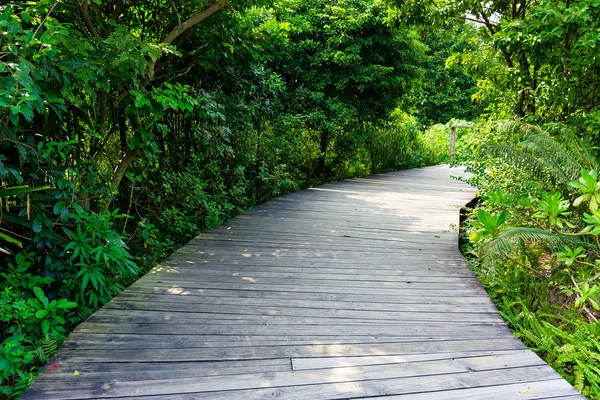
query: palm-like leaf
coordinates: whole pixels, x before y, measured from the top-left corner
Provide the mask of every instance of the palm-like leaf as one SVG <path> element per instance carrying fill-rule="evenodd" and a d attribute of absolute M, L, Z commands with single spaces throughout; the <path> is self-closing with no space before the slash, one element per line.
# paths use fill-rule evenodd
<path fill-rule="evenodd" d="M 536 243 L 544 243 L 550 246 L 553 251 L 560 251 L 566 245 L 575 245 L 579 246 L 584 243 L 577 237 L 562 235 L 541 229 L 526 227 L 519 227 L 509 229 L 504 232 L 495 239 L 484 246 L 483 251 L 483 261 L 487 263 L 491 262 L 496 257 L 501 257 L 516 250 L 525 248 L 527 244 Z"/>
<path fill-rule="evenodd" d="M 539 179 L 549 175 L 557 182 L 569 183 L 570 179 L 558 165 L 549 163 L 544 160 L 541 160 L 533 154 L 508 145 L 491 145 L 485 148 L 489 154 L 503 158 L 520 169 L 527 170 L 533 176 Z"/>
<path fill-rule="evenodd" d="M 590 145 L 570 132 L 563 129 L 557 124 L 552 131 L 554 135 L 537 126 L 526 124 L 515 121 L 499 123 L 499 129 L 512 133 L 517 132 L 522 133 L 526 136 L 518 148 L 506 145 L 492 145 L 487 147 L 488 153 L 505 159 L 522 170 L 527 171 L 534 177 L 541 179 L 548 176 L 556 182 L 565 186 L 573 180 L 579 178 L 581 170 L 598 170 L 599 166 L 598 159 L 594 156 Z"/>
<path fill-rule="evenodd" d="M 580 153 L 579 144 L 572 138 L 568 137 L 569 147 L 565 146 L 554 138 L 547 134 L 543 133 L 541 134 L 529 135 L 521 144 L 535 155 L 540 160 L 547 164 L 550 170 L 560 171 L 563 181 L 570 181 L 579 177 L 580 172 L 583 167 L 589 165 L 589 160 L 585 160 Z"/>

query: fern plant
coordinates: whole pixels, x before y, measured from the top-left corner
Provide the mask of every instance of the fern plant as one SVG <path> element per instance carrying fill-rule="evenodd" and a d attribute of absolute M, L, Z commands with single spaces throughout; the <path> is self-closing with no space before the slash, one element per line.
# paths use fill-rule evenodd
<path fill-rule="evenodd" d="M 523 132 L 524 138 L 518 146 L 503 145 L 499 144 L 487 146 L 487 152 L 491 155 L 499 157 L 521 170 L 527 171 L 534 177 L 541 179 L 549 179 L 554 183 L 565 188 L 574 180 L 579 178 L 581 170 L 598 170 L 600 165 L 590 145 L 566 129 L 561 129 L 558 135 L 551 135 L 552 132 L 536 126 L 512 121 L 499 124 L 498 129 L 510 131 L 519 130 Z M 555 126 L 554 131 L 560 130 Z"/>
<path fill-rule="evenodd" d="M 58 332 L 52 332 L 44 337 L 38 341 L 35 345 L 28 349 L 34 356 L 36 360 L 43 364 L 47 363 L 53 355 L 57 352 L 59 347 L 65 339 L 64 335 Z"/>
<path fill-rule="evenodd" d="M 556 252 L 569 245 L 576 246 L 582 245 L 581 238 L 574 236 L 562 235 L 554 232 L 539 228 L 527 227 L 517 227 L 515 228 L 510 228 L 503 232 L 495 239 L 485 245 L 482 250 L 483 261 L 487 263 L 492 262 L 496 259 L 501 258 L 508 254 L 515 252 L 523 251 L 533 244 L 548 245 L 552 251 Z"/>
<path fill-rule="evenodd" d="M 571 325 L 566 318 L 559 318 L 551 314 L 531 312 L 522 301 L 511 302 L 505 297 L 500 308 L 500 312 L 518 337 L 522 339 L 527 345 L 535 351 L 550 365 L 583 394 L 592 399 L 600 399 L 600 324 L 594 323 Z"/>
<path fill-rule="evenodd" d="M 600 287 L 600 206 L 599 162 L 588 143 L 557 125 L 545 128 L 513 122 L 505 124 L 500 128 L 513 132 L 511 138 L 519 137 L 517 145 L 507 145 L 493 136 L 494 145 L 486 145 L 484 154 L 471 161 L 473 178 L 470 182 L 477 184 L 483 201 L 472 212 L 469 224 L 470 232 L 481 232 L 481 215 L 497 215 L 501 211 L 510 212 L 510 218 L 482 240 L 481 235 L 472 237 L 469 252 L 477 257 L 471 264 L 514 334 L 520 338 L 589 399 L 600 400 Z"/>

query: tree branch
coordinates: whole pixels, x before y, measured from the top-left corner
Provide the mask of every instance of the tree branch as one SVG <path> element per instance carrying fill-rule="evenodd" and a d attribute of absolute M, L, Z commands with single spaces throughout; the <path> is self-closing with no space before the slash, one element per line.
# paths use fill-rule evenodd
<path fill-rule="evenodd" d="M 172 80 L 185 75 L 190 72 L 191 69 L 198 63 L 199 59 L 200 58 L 196 58 L 190 63 L 185 67 L 175 71 L 156 76 L 155 80 L 167 79 L 164 81 L 168 82 L 172 81 Z"/>
<path fill-rule="evenodd" d="M 536 275 L 542 275 L 544 274 L 536 270 L 531 267 L 524 264 L 508 256 L 506 253 L 502 252 L 501 251 L 501 255 L 510 261 L 528 270 Z"/>
<path fill-rule="evenodd" d="M 165 36 L 161 41 L 161 43 L 168 44 L 172 43 L 176 39 L 184 32 L 194 27 L 212 15 L 226 6 L 229 2 L 229 0 L 218 0 L 212 5 L 204 10 L 195 12 L 192 16 L 172 29 L 170 33 Z M 148 64 L 145 81 L 146 85 L 154 79 L 156 60 L 151 60 Z"/>
<path fill-rule="evenodd" d="M 186 30 L 191 28 L 200 23 L 209 17 L 216 12 L 223 8 L 228 4 L 229 0 L 219 0 L 208 8 L 202 11 L 199 11 L 195 13 L 189 18 L 179 25 L 174 28 L 161 42 L 164 43 L 171 43 L 180 35 Z"/>
<path fill-rule="evenodd" d="M 172 9 L 175 14 L 177 18 L 178 25 L 181 25 L 181 18 L 179 12 L 175 3 L 173 0 L 171 0 L 171 5 Z"/>
<path fill-rule="evenodd" d="M 90 32 L 91 35 L 96 38 L 101 38 L 98 32 L 94 26 L 90 18 L 89 13 L 89 5 L 87 0 L 83 0 L 80 5 L 78 0 L 74 0 L 74 1 L 78 8 L 80 14 L 84 21 L 86 26 Z"/>

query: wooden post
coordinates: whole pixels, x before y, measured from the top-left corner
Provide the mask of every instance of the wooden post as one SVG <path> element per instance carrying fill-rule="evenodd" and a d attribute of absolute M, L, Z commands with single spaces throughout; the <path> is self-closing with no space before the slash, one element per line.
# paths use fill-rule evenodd
<path fill-rule="evenodd" d="M 455 145 L 456 137 L 456 126 L 451 126 L 450 139 L 450 159 L 452 163 L 454 160 Z"/>

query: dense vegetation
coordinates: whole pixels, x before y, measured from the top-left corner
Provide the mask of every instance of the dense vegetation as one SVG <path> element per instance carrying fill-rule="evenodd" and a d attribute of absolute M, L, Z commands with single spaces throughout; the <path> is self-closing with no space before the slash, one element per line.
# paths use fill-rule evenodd
<path fill-rule="evenodd" d="M 1 325 L 0 370 L 2 396 L 17 397 L 28 385 L 41 365 L 51 357 L 70 329 L 197 233 L 272 197 L 329 180 L 437 163 L 446 158 L 447 133 L 442 129 L 432 130 L 425 141 L 420 121 L 406 112 L 420 106 L 414 93 L 432 91 L 434 83 L 425 83 L 426 74 L 436 73 L 436 82 L 451 89 L 456 75 L 468 91 L 476 85 L 460 71 L 445 69 L 447 37 L 428 45 L 416 29 L 386 22 L 389 16 L 386 5 L 369 0 L 289 0 L 270 3 L 179 1 L 56 1 L 14 2 L 0 7 L 0 176 L 1 225 L 0 230 L 0 317 Z M 465 99 L 437 94 L 436 102 L 444 102 L 448 111 L 438 116 L 434 104 L 421 108 L 424 123 L 444 122 Z M 478 108 L 469 106 L 468 116 L 476 116 Z"/>
<path fill-rule="evenodd" d="M 595 48 L 599 40 L 600 3 L 592 1 L 572 2 L 549 2 L 494 1 L 483 4 L 476 1 L 460 0 L 455 2 L 429 2 L 424 8 L 416 9 L 421 3 L 398 2 L 399 18 L 408 15 L 414 24 L 436 24 L 459 16 L 478 21 L 479 30 L 473 38 L 480 43 L 475 50 L 450 55 L 448 63 L 459 63 L 477 82 L 478 90 L 473 97 L 486 101 L 484 115 L 480 117 L 475 128 L 464 132 L 459 145 L 462 161 L 473 174 L 470 180 L 479 189 L 481 202 L 473 209 L 465 230 L 470 242 L 465 248 L 475 271 L 504 317 L 515 333 L 588 398 L 600 399 L 600 239 L 599 137 L 598 132 L 600 72 Z"/>
<path fill-rule="evenodd" d="M 461 119 L 459 134 L 459 161 L 468 166 L 483 200 L 472 210 L 466 228 L 470 243 L 464 248 L 482 282 L 514 331 L 589 398 L 600 398 L 599 255 L 600 216 L 599 139 L 600 66 L 596 58 L 600 5 L 596 0 L 549 2 L 449 0 L 413 1 L 346 0 L 212 1 L 190 0 L 44 0 L 10 2 L 0 6 L 0 204 L 0 396 L 18 397 L 64 339 L 70 329 L 197 233 L 272 197 L 323 182 L 447 161 L 448 127 Z"/>

